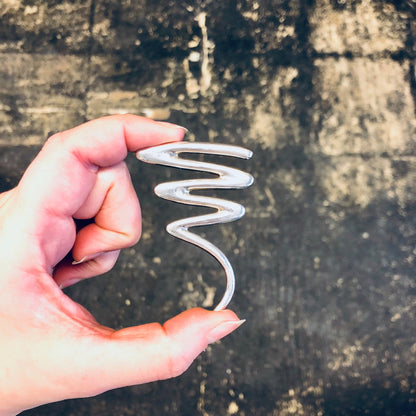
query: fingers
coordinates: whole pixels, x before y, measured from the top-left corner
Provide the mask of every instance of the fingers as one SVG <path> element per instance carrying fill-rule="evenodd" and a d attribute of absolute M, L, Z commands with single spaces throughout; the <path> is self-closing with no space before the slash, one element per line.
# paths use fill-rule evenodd
<path fill-rule="evenodd" d="M 86 260 L 78 264 L 74 264 L 71 259 L 66 259 L 57 266 L 53 274 L 54 279 L 57 285 L 62 288 L 65 288 L 88 278 L 95 277 L 105 273 L 112 269 L 116 262 L 119 254 L 119 250 L 105 252 L 92 259 Z"/>
<path fill-rule="evenodd" d="M 170 123 L 160 122 L 137 116 L 131 115 L 122 115 L 118 116 L 110 116 L 94 120 L 67 131 L 60 134 L 64 142 L 70 140 L 70 149 L 75 152 L 80 160 L 91 165 L 103 167 L 113 165 L 124 159 L 128 151 L 135 152 L 140 149 L 168 142 L 177 141 L 182 139 L 186 130 L 179 126 Z"/>
<path fill-rule="evenodd" d="M 86 395 L 94 395 L 110 389 L 170 378 L 182 374 L 199 354 L 206 349 L 207 345 L 220 339 L 238 328 L 242 323 L 234 313 L 229 310 L 214 312 L 196 308 L 187 311 L 166 322 L 163 326 L 155 323 L 116 331 L 95 346 L 89 345 L 88 349 L 82 353 L 80 362 L 71 361 L 71 366 L 80 365 L 80 371 L 85 377 L 77 387 L 81 390 L 75 392 L 75 396 Z"/>
<path fill-rule="evenodd" d="M 55 281 L 62 287 L 66 287 L 77 282 L 83 278 L 89 278 L 109 271 L 113 266 L 121 249 L 134 245 L 139 239 L 141 232 L 141 216 L 139 202 L 131 182 L 129 172 L 125 163 L 121 162 L 109 168 L 100 169 L 97 173 L 96 183 L 81 208 L 74 214 L 74 218 L 81 219 L 87 219 L 94 218 L 94 222 L 79 230 L 76 236 L 72 251 L 73 262 L 69 259 L 56 267 L 54 274 Z"/>
<path fill-rule="evenodd" d="M 37 157 L 28 168 L 19 185 L 24 201 L 29 204 L 31 210 L 38 208 L 47 207 L 54 214 L 71 216 L 80 209 L 95 183 L 95 175 L 99 168 L 113 166 L 124 160 L 128 151 L 132 151 L 166 142 L 177 141 L 183 138 L 185 130 L 174 125 L 162 123 L 132 115 L 123 115 L 97 119 L 51 137 Z"/>
<path fill-rule="evenodd" d="M 77 261 L 89 256 L 94 256 L 99 252 L 115 251 L 132 244 L 137 241 L 140 235 L 140 212 L 138 202 L 126 168 L 122 163 L 128 151 L 132 151 L 166 142 L 181 140 L 186 130 L 174 125 L 155 121 L 132 115 L 124 115 L 98 119 L 56 135 L 49 139 L 42 150 L 27 170 L 14 193 L 14 202 L 16 221 L 24 232 L 24 239 L 35 239 L 40 253 L 25 260 L 28 264 L 34 259 L 45 264 L 45 268 L 49 270 L 65 257 L 75 243 L 73 255 Z M 73 218 L 87 218 L 95 215 L 96 222 L 76 235 Z M 63 280 L 68 279 L 61 274 Z"/>
<path fill-rule="evenodd" d="M 89 196 L 80 209 L 74 214 L 74 218 L 83 219 L 94 218 L 94 222 L 81 229 L 77 234 L 72 252 L 74 260 L 78 261 L 95 257 L 99 253 L 123 248 L 133 245 L 139 240 L 141 232 L 141 213 L 138 199 L 132 184 L 128 170 L 124 163 L 120 163 L 112 167 L 100 170 L 97 175 L 96 184 Z"/>
<path fill-rule="evenodd" d="M 33 328 L 31 344 L 19 344 L 17 349 L 8 350 L 8 359 L 19 360 L 22 370 L 11 373 L 6 381 L 0 379 L 0 398 L 8 398 L 11 392 L 15 394 L 14 403 L 19 405 L 14 414 L 29 408 L 52 402 L 67 399 L 93 396 L 111 389 L 159 380 L 177 376 L 186 370 L 192 362 L 209 344 L 227 335 L 239 327 L 242 323 L 232 311 L 227 310 L 216 312 L 199 309 L 191 309 L 171 319 L 162 326 L 156 323 L 116 331 L 103 327 L 96 328 L 93 320 L 88 317 L 82 319 L 82 314 L 70 324 L 65 313 L 58 314 L 63 323 L 52 331 L 42 324 Z M 13 386 L 26 386 L 15 390 Z"/>

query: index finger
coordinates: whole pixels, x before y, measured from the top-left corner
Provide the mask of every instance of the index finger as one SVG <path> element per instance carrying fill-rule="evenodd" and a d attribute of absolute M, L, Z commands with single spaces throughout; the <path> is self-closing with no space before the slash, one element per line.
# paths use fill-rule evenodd
<path fill-rule="evenodd" d="M 23 199 L 21 206 L 28 206 L 32 213 L 37 208 L 46 207 L 59 215 L 72 216 L 80 207 L 94 185 L 97 171 L 100 167 L 108 167 L 123 161 L 129 151 L 133 152 L 148 147 L 163 143 L 181 140 L 185 133 L 185 129 L 169 123 L 163 123 L 133 115 L 118 115 L 101 118 L 91 121 L 74 128 L 52 136 L 46 143 L 42 150 L 26 171 L 19 185 L 19 196 Z"/>
<path fill-rule="evenodd" d="M 177 141 L 182 139 L 186 130 L 182 127 L 169 123 L 156 121 L 142 117 L 129 114 L 124 115 L 110 116 L 91 121 L 59 134 L 64 141 L 69 140 L 68 142 L 73 151 L 77 151 L 81 160 L 90 164 L 102 167 L 107 167 L 118 163 L 126 157 L 128 151 L 134 152 L 140 149 L 153 146 L 167 142 Z"/>

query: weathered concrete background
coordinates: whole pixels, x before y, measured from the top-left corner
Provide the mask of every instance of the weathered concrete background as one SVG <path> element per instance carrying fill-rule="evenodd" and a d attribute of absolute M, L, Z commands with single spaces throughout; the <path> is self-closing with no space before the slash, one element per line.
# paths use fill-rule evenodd
<path fill-rule="evenodd" d="M 73 400 L 28 411 L 25 415 L 242 415 L 416 415 L 416 70 L 416 1 L 326 0 L 135 1 L 127 0 L 1 0 L 0 9 L 0 190 L 13 186 L 48 134 L 108 113 L 140 113 L 182 124 L 190 129 L 190 139 L 241 144 L 253 149 L 256 155 L 252 161 L 234 164 L 253 173 L 257 182 L 250 190 L 229 192 L 226 196 L 246 203 L 247 216 L 235 224 L 208 227 L 204 232 L 228 254 L 237 274 L 237 289 L 231 307 L 248 322 L 235 334 L 207 350 L 182 378 L 110 392 L 93 399 Z M 169 169 L 143 165 L 131 158 L 129 164 L 144 211 L 144 237 L 136 247 L 125 251 L 113 272 L 67 291 L 95 314 L 102 323 L 118 327 L 167 318 L 188 307 L 212 304 L 212 294 L 222 291 L 223 273 L 207 255 L 168 236 L 162 231 L 167 221 L 194 213 L 193 209 L 161 201 L 152 195 L 152 186 L 174 174 Z"/>

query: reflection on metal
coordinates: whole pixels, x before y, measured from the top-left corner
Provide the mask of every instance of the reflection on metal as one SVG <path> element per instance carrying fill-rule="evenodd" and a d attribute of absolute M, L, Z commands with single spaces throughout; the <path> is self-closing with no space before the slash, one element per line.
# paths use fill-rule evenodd
<path fill-rule="evenodd" d="M 237 203 L 217 198 L 191 194 L 190 191 L 216 188 L 220 189 L 245 188 L 253 184 L 253 176 L 237 169 L 211 163 L 180 158 L 179 153 L 198 153 L 222 155 L 248 159 L 253 155 L 250 150 L 240 147 L 222 144 L 186 142 L 176 142 L 153 147 L 137 152 L 138 159 L 149 163 L 213 173 L 219 176 L 215 178 L 195 179 L 163 183 L 156 186 L 155 192 L 159 197 L 176 202 L 192 205 L 209 207 L 218 210 L 213 213 L 183 219 L 170 223 L 166 228 L 169 233 L 176 237 L 198 246 L 209 252 L 223 267 L 226 273 L 227 283 L 225 294 L 214 310 L 224 310 L 233 296 L 235 284 L 235 278 L 232 266 L 226 256 L 214 245 L 205 239 L 189 231 L 188 228 L 198 226 L 229 222 L 241 218 L 245 212 L 244 207 Z"/>

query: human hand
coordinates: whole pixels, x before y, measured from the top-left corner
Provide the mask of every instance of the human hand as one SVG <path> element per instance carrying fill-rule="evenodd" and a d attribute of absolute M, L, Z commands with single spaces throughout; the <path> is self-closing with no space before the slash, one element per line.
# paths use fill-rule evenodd
<path fill-rule="evenodd" d="M 14 415 L 26 409 L 63 399 L 92 396 L 113 388 L 165 379 L 181 374 L 207 345 L 230 333 L 241 324 L 236 315 L 229 310 L 217 312 L 195 309 L 187 311 L 161 325 L 156 323 L 127 328 L 117 331 L 100 325 L 88 311 L 65 295 L 61 289 L 83 279 L 101 274 L 112 268 L 121 249 L 135 244 L 140 237 L 141 227 L 140 208 L 124 160 L 128 152 L 166 142 L 181 140 L 184 134 L 183 128 L 130 115 L 98 119 L 51 137 L 27 170 L 17 187 L 0 196 L 0 416 Z M 77 231 L 75 219 L 95 219 L 92 223 Z M 77 264 L 68 259 L 70 251 Z"/>

